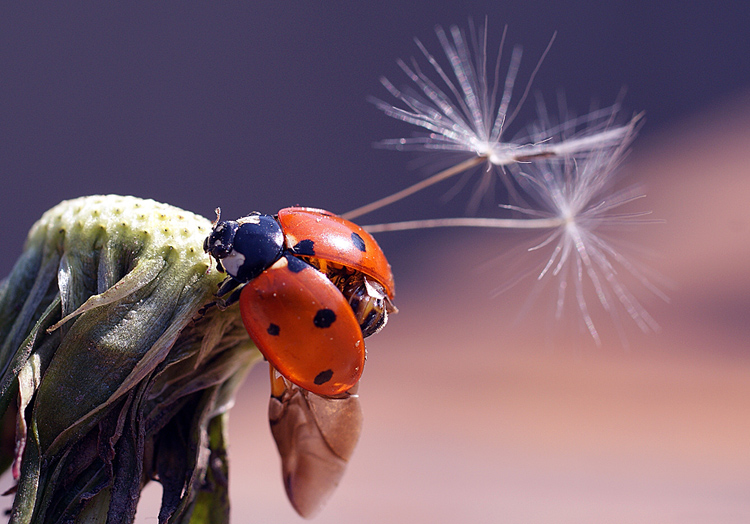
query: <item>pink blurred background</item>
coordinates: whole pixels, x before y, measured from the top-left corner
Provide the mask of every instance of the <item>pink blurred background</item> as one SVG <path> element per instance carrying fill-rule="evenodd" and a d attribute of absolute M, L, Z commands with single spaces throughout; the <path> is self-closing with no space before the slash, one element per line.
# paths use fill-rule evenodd
<path fill-rule="evenodd" d="M 597 316 L 604 347 L 596 347 L 586 333 L 571 334 L 551 323 L 543 296 L 519 322 L 516 313 L 533 285 L 526 280 L 498 298 L 490 299 L 488 290 L 503 283 L 502 266 L 484 263 L 519 239 L 499 240 L 496 232 L 459 233 L 449 240 L 434 231 L 417 240 L 405 268 L 399 268 L 398 314 L 382 333 L 368 340 L 369 359 L 360 392 L 365 418 L 364 434 L 340 488 L 315 522 L 507 523 L 750 523 L 750 147 L 750 97 L 721 105 L 694 116 L 637 145 L 624 170 L 635 181 L 647 184 L 647 204 L 665 224 L 642 227 L 632 239 L 654 256 L 640 256 L 669 281 L 670 304 L 642 293 L 645 305 L 662 327 L 658 334 L 642 334 L 628 318 L 622 321 L 627 339 L 626 349 L 606 316 Z M 285 499 L 278 458 L 266 423 L 267 382 L 263 365 L 253 371 L 231 415 L 231 488 L 234 522 L 301 522 Z M 139 510 L 139 522 L 150 523 L 158 505 L 158 488 L 147 490 L 148 509 Z"/>

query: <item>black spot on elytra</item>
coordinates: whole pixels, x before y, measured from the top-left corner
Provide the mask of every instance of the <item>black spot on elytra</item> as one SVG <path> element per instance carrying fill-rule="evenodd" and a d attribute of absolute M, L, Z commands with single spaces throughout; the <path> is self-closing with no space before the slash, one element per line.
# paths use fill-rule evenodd
<path fill-rule="evenodd" d="M 317 385 L 321 385 L 327 382 L 332 379 L 333 371 L 330 369 L 321 372 L 315 377 L 314 382 Z"/>
<path fill-rule="evenodd" d="M 274 323 L 270 323 L 269 327 L 267 329 L 267 333 L 272 336 L 278 336 L 280 332 L 280 327 Z"/>
<path fill-rule="evenodd" d="M 298 255 L 309 256 L 315 256 L 314 245 L 314 240 L 306 239 L 299 242 L 294 246 L 291 249 L 292 252 Z"/>
<path fill-rule="evenodd" d="M 359 251 L 364 252 L 366 251 L 366 246 L 364 241 L 361 236 L 356 233 L 357 232 L 352 232 L 351 235 L 351 239 L 354 245 Z"/>
<path fill-rule="evenodd" d="M 288 269 L 294 273 L 298 273 L 307 268 L 311 266 L 305 262 L 291 255 L 287 255 L 286 257 L 288 264 Z"/>
<path fill-rule="evenodd" d="M 336 320 L 336 316 L 335 312 L 330 309 L 321 309 L 317 311 L 313 320 L 314 325 L 319 328 L 327 328 L 331 326 Z"/>

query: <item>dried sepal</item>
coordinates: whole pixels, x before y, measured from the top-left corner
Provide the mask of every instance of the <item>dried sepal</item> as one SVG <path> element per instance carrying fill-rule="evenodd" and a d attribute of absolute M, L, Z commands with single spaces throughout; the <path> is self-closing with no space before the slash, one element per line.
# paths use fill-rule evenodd
<path fill-rule="evenodd" d="M 354 395 L 345 395 L 341 398 L 327 398 L 316 395 L 285 381 L 283 393 L 271 396 L 269 404 L 269 419 L 272 433 L 282 459 L 282 472 L 287 495 L 295 510 L 303 517 L 312 518 L 325 504 L 340 482 L 360 435 L 363 419 L 358 397 Z"/>

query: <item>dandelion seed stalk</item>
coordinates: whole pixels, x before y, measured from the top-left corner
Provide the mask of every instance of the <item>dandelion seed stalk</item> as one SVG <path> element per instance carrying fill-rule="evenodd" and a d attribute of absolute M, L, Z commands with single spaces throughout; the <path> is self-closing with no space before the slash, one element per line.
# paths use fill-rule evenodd
<path fill-rule="evenodd" d="M 449 227 L 496 228 L 501 229 L 551 229 L 560 227 L 565 223 L 564 219 L 553 218 L 545 219 L 510 219 L 466 217 L 462 218 L 431 219 L 396 222 L 363 226 L 369 233 L 378 233 L 382 232 Z"/>
<path fill-rule="evenodd" d="M 455 165 L 405 189 L 366 205 L 343 214 L 342 217 L 350 220 L 371 212 L 401 200 L 423 189 L 455 175 L 461 173 L 486 161 L 484 157 L 478 156 Z"/>

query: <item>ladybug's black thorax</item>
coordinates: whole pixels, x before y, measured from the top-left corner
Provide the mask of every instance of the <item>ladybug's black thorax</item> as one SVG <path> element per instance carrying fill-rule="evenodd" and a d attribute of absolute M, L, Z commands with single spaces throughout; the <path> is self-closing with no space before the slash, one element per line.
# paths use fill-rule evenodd
<path fill-rule="evenodd" d="M 215 224 L 211 234 L 204 244 L 204 250 L 214 257 L 223 269 L 235 280 L 245 283 L 256 277 L 280 258 L 283 252 L 284 238 L 280 225 L 271 215 L 253 214 L 234 221 L 220 221 Z"/>

